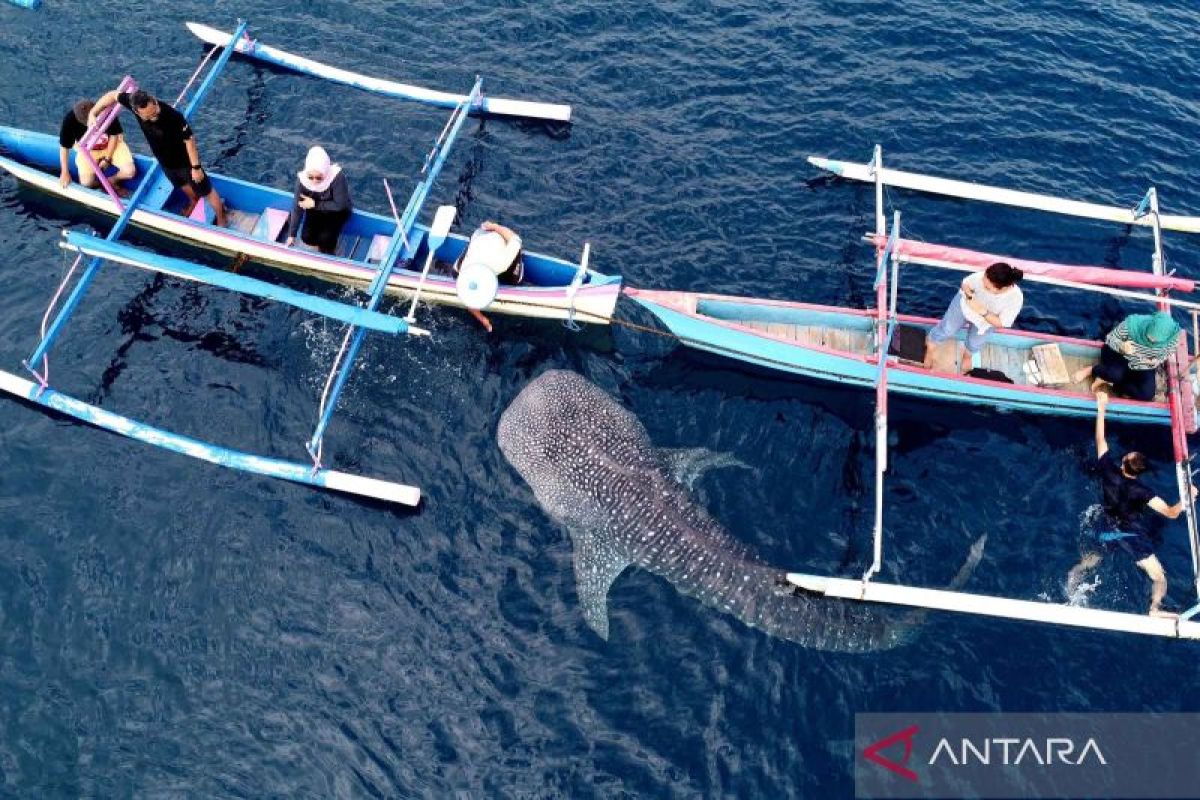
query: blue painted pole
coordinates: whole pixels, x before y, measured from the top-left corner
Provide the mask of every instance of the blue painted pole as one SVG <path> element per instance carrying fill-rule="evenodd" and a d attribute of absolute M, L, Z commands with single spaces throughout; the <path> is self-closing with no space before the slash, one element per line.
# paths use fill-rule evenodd
<path fill-rule="evenodd" d="M 23 365 L 37 377 L 37 365 L 49 350 L 71 315 L 75 310 L 104 260 L 97 257 L 90 261 L 42 339 Z M 160 168 L 155 160 L 105 239 L 113 241 L 120 237 L 136 209 L 152 184 L 156 182 Z M 228 62 L 234 48 L 226 47 L 199 88 L 192 100 L 182 112 L 188 120 L 200 101 L 210 88 L 215 78 Z M 239 20 L 239 25 L 233 36 L 235 41 L 244 33 L 248 23 Z"/>
<path fill-rule="evenodd" d="M 216 286 L 232 291 L 285 304 L 342 322 L 393 335 L 408 333 L 411 329 L 406 320 L 288 288 L 276 284 L 166 256 L 74 231 L 67 231 L 62 247 L 106 260 L 113 261 L 175 277 Z"/>
<path fill-rule="evenodd" d="M 469 109 L 478 102 L 482 84 L 481 79 L 477 79 L 469 96 L 457 109 L 448 133 L 435 144 L 435 149 L 438 153 L 424 179 L 414 191 L 398 223 L 406 236 L 393 236 L 389 249 L 370 288 L 370 297 L 366 309 L 374 311 L 383 297 L 392 271 L 400 256 L 399 249 L 408 237 L 423 203 L 443 166 L 451 146 L 467 119 Z M 314 462 L 318 462 L 323 437 L 365 337 L 365 328 L 354 328 L 349 345 L 314 432 L 306 447 Z"/>

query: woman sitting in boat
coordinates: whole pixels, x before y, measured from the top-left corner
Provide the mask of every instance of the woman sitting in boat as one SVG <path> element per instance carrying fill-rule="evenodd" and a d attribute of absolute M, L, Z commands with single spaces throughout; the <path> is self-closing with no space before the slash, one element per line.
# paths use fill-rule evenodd
<path fill-rule="evenodd" d="M 1094 377 L 1092 390 L 1096 391 L 1109 383 L 1116 393 L 1134 400 L 1147 401 L 1154 399 L 1157 388 L 1156 371 L 1176 349 L 1181 331 L 1180 327 L 1167 312 L 1161 311 L 1153 314 L 1128 316 L 1108 334 L 1097 365 L 1080 370 L 1073 376 L 1076 383 Z"/>
<path fill-rule="evenodd" d="M 108 179 L 116 193 L 125 196 L 129 193 L 121 183 L 133 178 L 136 172 L 134 159 L 125 141 L 120 121 L 115 116 L 104 132 L 96 138 L 91 147 L 92 158 L 103 171 L 114 165 L 118 171 Z M 93 107 L 93 101 L 85 99 L 78 102 L 67 112 L 62 121 L 59 134 L 60 154 L 60 185 L 65 188 L 70 182 L 68 155 L 71 148 L 77 145 L 88 129 L 89 113 Z M 97 181 L 92 165 L 84 155 L 77 151 L 74 160 L 80 184 L 86 187 L 96 187 Z"/>
<path fill-rule="evenodd" d="M 985 271 L 972 273 L 963 280 L 957 293 L 939 323 L 930 331 L 925 364 L 926 368 L 941 368 L 937 365 L 946 361 L 946 349 L 951 351 L 949 360 L 952 364 L 957 354 L 957 335 L 966 329 L 966 353 L 962 360 L 961 370 L 964 374 L 972 371 L 974 356 L 982 350 L 987 334 L 995 327 L 1011 327 L 1023 305 L 1023 294 L 1018 285 L 1023 277 L 1023 271 L 1003 262 L 998 262 L 989 266 Z"/>
<path fill-rule="evenodd" d="M 303 170 L 297 174 L 293 205 L 289 219 L 286 243 L 288 247 L 293 246 L 303 216 L 304 224 L 301 236 L 303 242 L 328 255 L 335 255 L 342 229 L 351 215 L 352 206 L 346 178 L 339 164 L 332 164 L 326 151 L 317 145 L 308 151 Z"/>
<path fill-rule="evenodd" d="M 479 263 L 496 275 L 499 283 L 516 286 L 522 282 L 524 275 L 521 237 L 510 228 L 491 221 L 484 221 L 472 235 L 467 247 L 454 266 L 455 273 Z M 490 334 L 492 327 L 490 322 L 482 312 L 474 309 L 468 309 Z"/>

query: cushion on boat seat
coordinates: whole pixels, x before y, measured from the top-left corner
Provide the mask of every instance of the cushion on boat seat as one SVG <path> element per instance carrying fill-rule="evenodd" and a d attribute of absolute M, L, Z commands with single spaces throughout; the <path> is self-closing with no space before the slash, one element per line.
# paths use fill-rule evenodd
<path fill-rule="evenodd" d="M 269 242 L 277 242 L 289 216 L 288 212 L 280 209 L 272 208 L 266 208 L 255 225 L 251 235 Z"/>
<path fill-rule="evenodd" d="M 386 253 L 392 237 L 380 234 L 376 234 L 372 239 L 366 260 L 372 262 L 381 262 Z"/>
<path fill-rule="evenodd" d="M 205 224 L 212 224 L 215 219 L 215 211 L 207 202 L 204 198 L 200 198 L 189 215 L 189 219 Z"/>
<path fill-rule="evenodd" d="M 889 354 L 898 356 L 902 360 L 919 363 L 923 363 L 926 355 L 926 342 L 927 332 L 924 328 L 900 323 L 895 329 L 888 352 Z"/>

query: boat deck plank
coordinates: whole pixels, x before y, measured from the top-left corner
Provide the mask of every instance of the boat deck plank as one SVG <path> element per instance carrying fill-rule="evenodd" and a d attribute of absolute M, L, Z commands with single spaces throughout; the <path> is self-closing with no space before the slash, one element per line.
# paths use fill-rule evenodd
<path fill-rule="evenodd" d="M 228 227 L 248 235 L 253 232 L 261 215 L 227 207 L 226 212 L 228 223 Z"/>
<path fill-rule="evenodd" d="M 825 325 L 794 324 L 753 320 L 743 320 L 736 323 L 767 335 L 803 346 L 814 346 L 858 354 L 872 353 L 872 331 Z M 981 352 L 977 366 L 1004 372 L 1015 384 L 1030 385 L 1030 380 L 1024 369 L 1024 364 L 1032 358 L 1031 345 L 1017 347 L 998 344 L 989 341 Z M 1084 367 L 1094 365 L 1099 359 L 1063 352 L 1063 361 L 1070 376 Z M 1081 381 L 1051 388 L 1080 393 L 1090 393 L 1091 379 L 1087 378 Z M 1165 373 L 1160 369 L 1158 377 L 1158 391 L 1154 400 L 1165 401 Z"/>

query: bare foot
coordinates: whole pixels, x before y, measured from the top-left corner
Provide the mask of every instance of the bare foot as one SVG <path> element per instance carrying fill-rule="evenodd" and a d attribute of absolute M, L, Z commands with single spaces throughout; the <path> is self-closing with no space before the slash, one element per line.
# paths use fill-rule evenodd
<path fill-rule="evenodd" d="M 116 194 L 121 198 L 127 198 L 131 195 L 131 191 L 123 185 L 118 183 L 111 183 Z"/>
<path fill-rule="evenodd" d="M 197 201 L 191 201 L 181 210 L 180 215 L 186 218 L 190 217 L 196 206 Z"/>
<path fill-rule="evenodd" d="M 1151 607 L 1149 611 L 1149 616 L 1156 618 L 1173 619 L 1178 619 L 1179 615 L 1177 613 L 1165 611 L 1157 607 Z"/>
<path fill-rule="evenodd" d="M 1100 378 L 1096 378 L 1091 385 L 1090 389 L 1094 394 L 1102 391 L 1107 392 L 1111 389 L 1111 385 L 1106 381 Z"/>
<path fill-rule="evenodd" d="M 468 309 L 469 312 L 475 317 L 488 333 L 491 333 L 493 329 L 489 319 L 479 311 L 474 309 Z"/>
<path fill-rule="evenodd" d="M 1093 368 L 1089 366 L 1078 370 L 1072 374 L 1072 383 L 1079 383 L 1091 377 Z"/>

